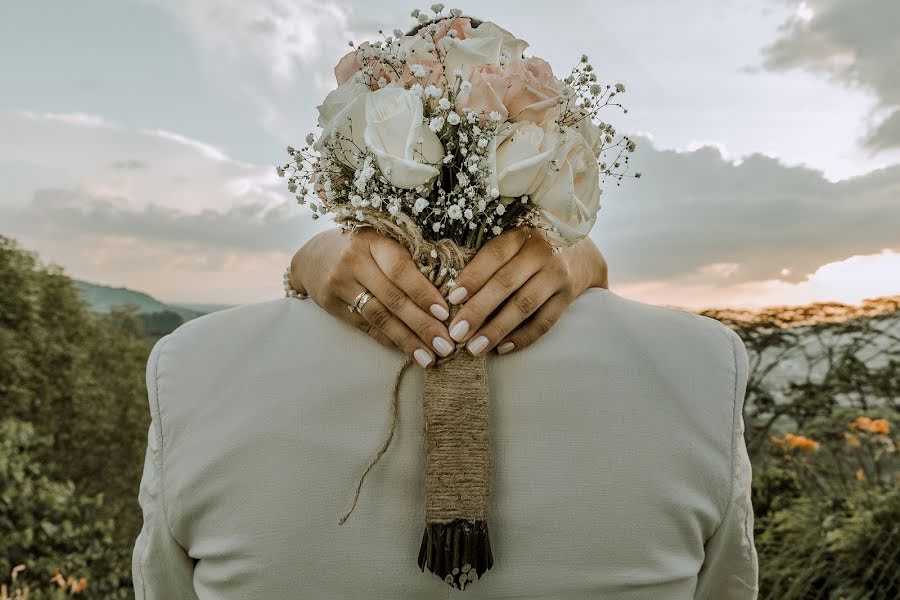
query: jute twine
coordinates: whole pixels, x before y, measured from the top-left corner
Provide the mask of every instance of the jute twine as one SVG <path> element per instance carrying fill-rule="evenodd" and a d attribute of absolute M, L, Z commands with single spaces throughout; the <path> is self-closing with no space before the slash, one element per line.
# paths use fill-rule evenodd
<path fill-rule="evenodd" d="M 424 423 L 426 523 L 448 523 L 454 520 L 483 521 L 487 518 L 491 474 L 493 465 L 490 445 L 487 376 L 484 356 L 474 357 L 459 343 L 452 354 L 438 360 L 434 368 L 426 369 L 423 396 L 423 417 Z M 474 250 L 461 247 L 446 239 L 433 242 L 424 239 L 419 226 L 406 215 L 399 213 L 392 217 L 367 208 L 365 226 L 371 226 L 379 233 L 395 239 L 406 247 L 421 270 L 444 296 L 448 293 L 453 275 L 451 270 L 460 271 L 474 255 Z M 407 360 L 395 377 L 391 410 L 391 427 L 388 436 L 359 479 L 351 507 L 338 523 L 345 523 L 356 506 L 364 479 L 388 448 L 393 438 L 399 416 L 399 387 L 404 374 L 411 363 Z"/>

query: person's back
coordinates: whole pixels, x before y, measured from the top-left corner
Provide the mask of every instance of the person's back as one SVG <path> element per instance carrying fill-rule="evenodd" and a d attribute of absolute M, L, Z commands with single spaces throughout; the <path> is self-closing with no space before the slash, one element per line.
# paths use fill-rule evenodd
<path fill-rule="evenodd" d="M 714 319 L 628 300 L 608 290 L 592 289 L 578 298 L 548 335 L 522 352 L 488 359 L 491 439 L 494 461 L 488 522 L 495 564 L 480 580 L 461 592 L 415 565 L 424 528 L 424 461 L 421 399 L 422 369 L 409 368 L 400 388 L 398 428 L 386 453 L 368 475 L 352 517 L 339 527 L 361 474 L 389 431 L 391 394 L 395 376 L 406 357 L 381 346 L 309 302 L 285 299 L 235 308 L 190 322 L 157 344 L 147 368 L 153 421 L 140 497 L 146 523 L 135 545 L 133 570 L 137 599 L 430 599 L 462 595 L 469 598 L 609 599 L 756 598 L 757 566 L 750 498 L 750 466 L 743 440 L 742 408 L 748 360 L 739 337 Z"/>

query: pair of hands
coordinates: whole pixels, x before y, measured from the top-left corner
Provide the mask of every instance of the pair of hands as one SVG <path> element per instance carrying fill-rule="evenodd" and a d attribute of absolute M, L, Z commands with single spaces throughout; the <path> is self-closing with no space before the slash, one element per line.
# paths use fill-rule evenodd
<path fill-rule="evenodd" d="M 508 231 L 488 241 L 461 272 L 446 299 L 418 269 L 407 250 L 397 242 L 365 226 L 350 235 L 335 229 L 317 234 L 293 256 L 289 281 L 294 289 L 305 293 L 329 313 L 351 324 L 386 346 L 400 349 L 423 368 L 433 365 L 436 357 L 449 355 L 458 343 L 465 343 L 469 352 L 478 356 L 495 348 L 500 354 L 524 348 L 549 331 L 572 301 L 589 287 L 608 287 L 606 261 L 589 237 L 556 254 L 537 231 L 524 227 Z M 348 311 L 348 307 L 364 289 L 373 294 L 360 313 Z M 448 325 L 449 302 L 461 306 Z"/>

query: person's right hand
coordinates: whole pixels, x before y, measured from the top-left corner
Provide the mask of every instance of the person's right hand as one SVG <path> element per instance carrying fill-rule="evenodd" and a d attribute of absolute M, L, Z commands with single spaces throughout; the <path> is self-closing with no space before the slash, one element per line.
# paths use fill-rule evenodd
<path fill-rule="evenodd" d="M 443 322 L 449 315 L 446 301 L 431 283 L 415 266 L 408 251 L 396 241 L 378 234 L 371 227 L 363 227 L 349 235 L 336 228 L 318 234 L 304 245 L 294 256 L 291 263 L 290 284 L 299 292 L 305 292 L 320 306 L 333 315 L 353 325 L 386 346 L 398 348 L 423 368 L 435 363 L 435 353 L 446 357 L 455 347 Z M 361 314 L 347 310 L 359 293 L 367 289 L 373 297 L 364 305 Z"/>

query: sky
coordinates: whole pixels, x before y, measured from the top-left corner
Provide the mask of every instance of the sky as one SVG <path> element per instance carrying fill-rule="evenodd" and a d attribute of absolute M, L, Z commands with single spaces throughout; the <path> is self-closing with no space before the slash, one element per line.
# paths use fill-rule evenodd
<path fill-rule="evenodd" d="M 900 293 L 900 77 L 895 76 L 900 48 L 900 3 L 895 0 L 703 0 L 567 1 L 563 11 L 548 1 L 465 1 L 446 5 L 500 25 L 531 43 L 527 53 L 547 59 L 561 78 L 587 53 L 602 83 L 624 83 L 627 111 L 600 115 L 639 143 L 630 163 L 643 177 L 608 185 L 592 236 L 609 262 L 611 290 L 638 301 L 696 309 L 725 306 L 751 308 L 818 301 L 858 302 L 863 298 Z M 6 0 L 0 6 L 0 231 L 81 280 L 143 290 L 163 300 L 228 304 L 266 300 L 282 295 L 281 276 L 294 251 L 314 234 L 335 224 L 312 218 L 284 189 L 273 168 L 315 128 L 316 106 L 335 85 L 333 68 L 352 40 L 376 39 L 378 29 L 411 28 L 410 10 L 429 6 L 397 1 L 247 0 Z"/>

